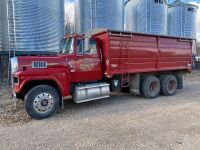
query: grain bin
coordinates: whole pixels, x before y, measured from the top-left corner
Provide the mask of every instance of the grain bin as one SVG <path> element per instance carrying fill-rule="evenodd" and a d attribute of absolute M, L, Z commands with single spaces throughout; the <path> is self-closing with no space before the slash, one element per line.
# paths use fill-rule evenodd
<path fill-rule="evenodd" d="M 196 33 L 197 15 L 197 11 L 198 7 L 192 4 L 184 3 L 178 0 L 177 0 L 169 6 L 168 16 L 169 24 L 168 30 L 168 34 L 172 36 L 177 36 L 191 38 L 196 38 Z"/>
<path fill-rule="evenodd" d="M 76 0 L 75 3 L 75 31 L 78 33 L 83 33 L 93 28 L 105 28 L 117 30 L 123 30 L 124 23 L 123 22 L 123 8 L 124 8 L 123 4 L 123 0 L 108 0 L 110 1 L 104 0 Z"/>
<path fill-rule="evenodd" d="M 17 37 L 15 37 L 16 41 L 14 43 L 16 46 L 16 50 L 19 51 L 26 51 L 24 52 L 33 51 L 57 51 L 59 48 L 59 44 L 60 40 L 64 37 L 64 1 L 62 0 L 18 0 L 14 2 L 13 12 L 14 16 L 13 21 L 15 24 L 15 28 L 10 35 L 13 34 Z"/>
<path fill-rule="evenodd" d="M 80 33 L 82 33 L 88 30 L 89 29 L 93 28 L 92 21 L 92 13 L 91 15 L 92 9 L 91 0 L 76 0 L 75 3 L 75 32 Z"/>
<path fill-rule="evenodd" d="M 132 1 L 128 2 L 125 8 L 125 18 L 126 16 L 125 30 L 135 32 L 137 32 L 137 27 L 138 19 L 137 21 L 138 16 L 137 18 L 138 6 L 139 0 L 130 0 Z"/>
<path fill-rule="evenodd" d="M 0 51 L 7 51 L 8 49 L 8 26 L 7 11 L 7 5 L 6 0 L 0 0 Z"/>
<path fill-rule="evenodd" d="M 200 3 L 198 6 L 197 20 L 197 41 L 200 42 L 200 7 L 199 9 Z"/>
<path fill-rule="evenodd" d="M 167 1 L 165 0 L 131 0 L 127 6 L 126 9 L 126 21 L 127 27 L 126 25 L 126 30 L 136 32 L 147 33 L 154 34 L 165 35 L 167 32 L 167 7 L 168 9 Z"/>
<path fill-rule="evenodd" d="M 2 29 L 3 23 L 3 10 L 2 12 L 3 6 L 2 1 L 0 1 L 0 50 L 1 52 L 3 48 L 2 47 L 3 33 L 3 27 Z"/>

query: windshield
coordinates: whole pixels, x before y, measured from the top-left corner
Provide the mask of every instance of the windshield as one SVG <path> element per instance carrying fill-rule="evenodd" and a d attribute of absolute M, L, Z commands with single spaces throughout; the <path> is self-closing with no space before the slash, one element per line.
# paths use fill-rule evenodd
<path fill-rule="evenodd" d="M 68 39 L 63 39 L 60 43 L 59 53 L 62 54 L 72 54 L 74 49 L 73 42 L 74 44 L 74 42 L 73 38 L 66 38 Z"/>

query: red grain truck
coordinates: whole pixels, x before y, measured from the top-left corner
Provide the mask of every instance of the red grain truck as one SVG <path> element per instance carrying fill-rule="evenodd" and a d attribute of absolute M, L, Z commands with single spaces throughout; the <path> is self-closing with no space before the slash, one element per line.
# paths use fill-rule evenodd
<path fill-rule="evenodd" d="M 60 42 L 60 47 L 59 54 L 54 56 L 27 56 L 15 57 L 11 59 L 12 80 L 13 90 L 13 97 L 24 100 L 24 106 L 28 114 L 35 119 L 43 119 L 49 117 L 63 105 L 63 99 L 68 96 L 72 96 L 75 103 L 80 103 L 109 97 L 110 92 L 119 92 L 125 90 L 131 93 L 140 94 L 151 99 L 156 97 L 160 94 L 167 96 L 174 95 L 178 89 L 183 89 L 183 84 L 182 75 L 191 72 L 193 39 L 174 37 L 151 35 L 127 32 L 115 31 L 104 29 L 94 29 L 83 35 L 76 34 L 68 36 Z"/>

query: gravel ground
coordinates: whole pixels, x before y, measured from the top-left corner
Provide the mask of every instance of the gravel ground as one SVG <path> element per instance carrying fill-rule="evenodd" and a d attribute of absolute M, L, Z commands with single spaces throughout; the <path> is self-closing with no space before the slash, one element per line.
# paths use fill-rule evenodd
<path fill-rule="evenodd" d="M 13 105 L 11 93 L 11 87 L 5 84 L 0 86 L 0 125 L 5 126 L 12 126 L 21 125 L 30 121 L 31 119 L 26 113 L 23 108 L 23 102 L 21 101 L 18 102 L 17 107 L 13 107 Z"/>
<path fill-rule="evenodd" d="M 81 104 L 75 104 L 71 101 L 66 101 L 64 110 L 48 119 L 39 121 L 30 119 L 23 110 L 23 104 L 19 102 L 16 108 L 11 107 L 10 88 L 5 86 L 0 86 L 0 149 L 65 149 L 70 150 L 81 149 L 96 150 L 100 149 L 113 150 L 125 150 L 140 149 L 144 150 L 167 149 L 175 149 L 198 150 L 200 146 L 200 72 L 196 72 L 185 77 L 185 85 L 183 90 L 179 91 L 175 96 L 169 97 L 159 97 L 153 100 L 149 100 L 142 97 L 125 94 L 112 95 L 111 98 L 103 100 Z"/>

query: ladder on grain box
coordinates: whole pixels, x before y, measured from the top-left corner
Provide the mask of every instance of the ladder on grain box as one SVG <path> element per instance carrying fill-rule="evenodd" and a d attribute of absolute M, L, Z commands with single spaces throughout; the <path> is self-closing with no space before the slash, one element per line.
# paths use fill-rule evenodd
<path fill-rule="evenodd" d="M 129 53 L 128 46 L 126 41 L 121 41 L 120 44 L 120 63 L 121 69 L 120 67 L 121 75 L 121 86 L 124 87 L 129 87 L 130 73 L 129 75 L 128 67 L 129 57 Z"/>

